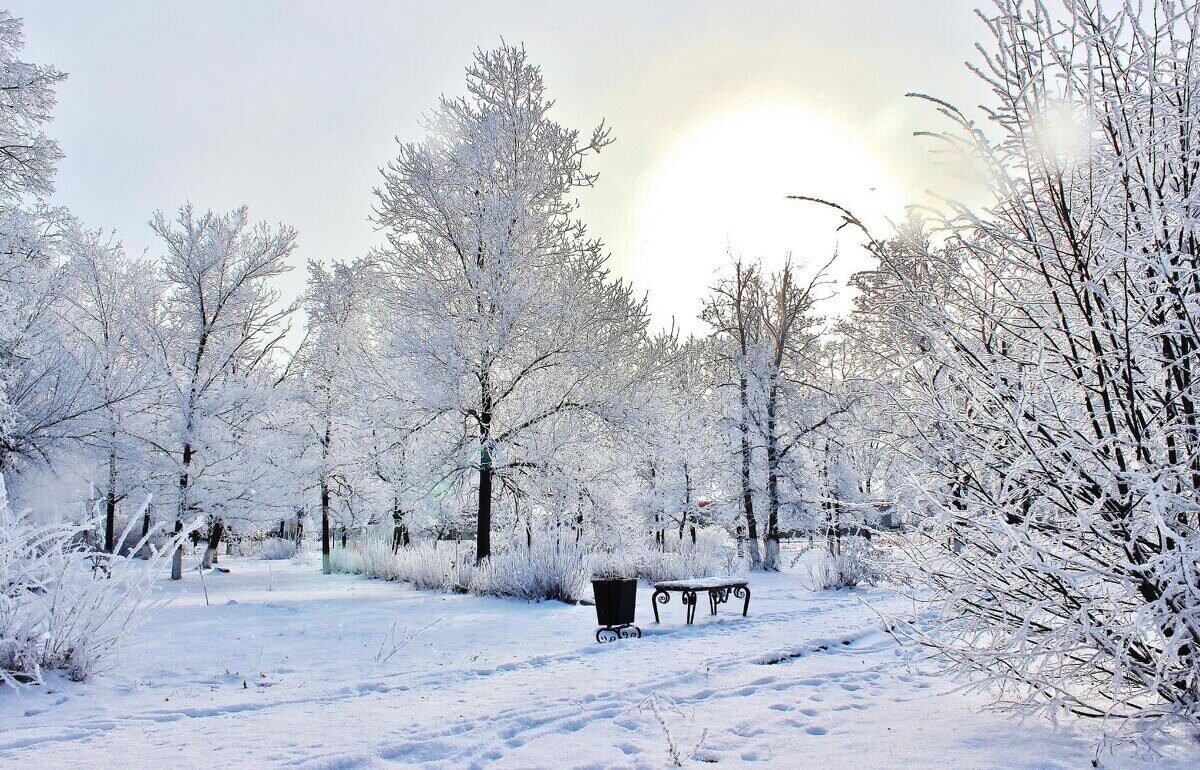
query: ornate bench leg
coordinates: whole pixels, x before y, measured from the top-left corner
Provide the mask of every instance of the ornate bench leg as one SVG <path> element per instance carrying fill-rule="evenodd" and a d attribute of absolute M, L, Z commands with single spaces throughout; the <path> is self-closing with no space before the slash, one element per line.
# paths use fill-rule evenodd
<path fill-rule="evenodd" d="M 695 591 L 690 590 L 683 593 L 683 600 L 687 608 L 687 624 L 693 624 L 694 620 L 697 602 L 697 595 Z"/>
<path fill-rule="evenodd" d="M 652 607 L 656 623 L 660 622 L 658 607 L 660 603 L 664 604 L 669 602 L 669 592 L 661 590 L 656 590 L 652 596 Z"/>
<path fill-rule="evenodd" d="M 743 617 L 747 616 L 751 593 L 748 587 L 743 586 L 734 588 L 734 595 L 739 598 L 744 598 Z"/>

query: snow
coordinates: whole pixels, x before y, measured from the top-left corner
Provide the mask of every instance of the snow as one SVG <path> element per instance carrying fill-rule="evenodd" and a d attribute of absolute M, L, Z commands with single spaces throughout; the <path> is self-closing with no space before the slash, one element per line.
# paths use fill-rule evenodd
<path fill-rule="evenodd" d="M 654 583 L 654 589 L 681 591 L 686 590 L 705 590 L 713 588 L 744 586 L 748 584 L 747 579 L 734 577 L 710 577 L 685 580 L 662 581 Z"/>
<path fill-rule="evenodd" d="M 1059 728 L 983 711 L 984 697 L 952 691 L 956 684 L 915 663 L 882 631 L 873 609 L 899 611 L 902 599 L 885 589 L 832 592 L 808 591 L 800 574 L 753 575 L 751 616 L 698 614 L 693 627 L 667 607 L 660 625 L 653 623 L 649 586 L 639 586 L 638 620 L 644 638 L 597 645 L 594 608 L 422 591 L 400 584 L 344 575 L 321 576 L 317 564 L 222 559 L 231 572 L 206 574 L 209 606 L 194 568 L 182 582 L 161 585 L 175 599 L 139 630 L 113 671 L 85 685 L 56 680 L 50 687 L 0 692 L 0 766 L 240 767 L 288 766 L 322 768 L 420 764 L 435 767 L 664 767 L 669 749 L 656 709 L 686 758 L 704 735 L 695 759 L 736 766 L 791 767 L 1088 767 L 1095 753 L 1094 725 L 1073 721 Z M 1177 742 L 1162 744 L 1156 758 L 1125 745 L 1099 755 L 1103 767 L 1196 765 L 1200 753 Z"/>

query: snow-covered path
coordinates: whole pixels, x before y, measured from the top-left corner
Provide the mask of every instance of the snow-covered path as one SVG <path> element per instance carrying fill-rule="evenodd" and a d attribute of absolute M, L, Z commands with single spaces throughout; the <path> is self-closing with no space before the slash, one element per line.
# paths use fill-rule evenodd
<path fill-rule="evenodd" d="M 639 619 L 645 638 L 596 645 L 593 608 L 422 592 L 404 585 L 321 574 L 313 565 L 229 560 L 232 573 L 208 575 L 209 607 L 195 573 L 163 590 L 178 595 L 138 636 L 116 669 L 94 683 L 0 693 L 0 762 L 6 766 L 351 767 L 392 763 L 454 767 L 661 767 L 669 762 L 668 743 L 654 706 L 686 758 L 702 738 L 695 760 L 783 767 L 973 766 L 1089 767 L 1094 751 L 1092 734 L 980 712 L 979 698 L 949 692 L 952 682 L 909 668 L 864 601 L 886 608 L 897 600 L 885 591 L 810 593 L 796 575 L 754 575 L 750 617 L 744 619 L 728 604 L 715 620 L 701 607 L 695 626 L 687 627 L 677 597 L 663 608 L 663 624 L 654 626 L 647 587 L 639 591 Z M 1104 766 L 1144 764 L 1148 758 L 1103 756 Z M 420 630 L 409 644 L 388 657 L 395 639 Z M 1159 757 L 1160 763 L 1186 765 L 1188 756 Z"/>

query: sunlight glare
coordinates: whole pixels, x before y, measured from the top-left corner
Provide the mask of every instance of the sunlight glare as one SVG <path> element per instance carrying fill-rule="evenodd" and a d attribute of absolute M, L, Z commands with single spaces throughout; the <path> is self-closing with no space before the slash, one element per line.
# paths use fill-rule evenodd
<path fill-rule="evenodd" d="M 841 256 L 834 272 L 839 280 L 865 264 L 858 233 L 835 234 L 836 218 L 816 205 L 787 200 L 786 195 L 805 194 L 836 201 L 851 208 L 867 221 L 901 217 L 905 198 L 887 166 L 847 127 L 797 102 L 773 101 L 730 110 L 696 126 L 677 141 L 653 175 L 638 208 L 635 236 L 634 283 L 652 294 L 655 324 L 670 325 L 672 317 L 684 333 L 706 330 L 696 317 L 717 273 L 728 265 L 727 249 L 748 259 L 762 258 L 768 270 L 779 265 L 790 250 L 799 266 L 816 269 L 841 245 Z"/>

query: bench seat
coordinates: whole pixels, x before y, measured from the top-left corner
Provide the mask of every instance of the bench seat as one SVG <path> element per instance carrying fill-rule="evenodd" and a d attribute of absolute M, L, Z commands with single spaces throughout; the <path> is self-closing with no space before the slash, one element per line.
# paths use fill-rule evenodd
<path fill-rule="evenodd" d="M 681 602 L 685 605 L 688 625 L 694 622 L 698 593 L 707 592 L 711 614 L 716 616 L 718 605 L 727 602 L 731 593 L 738 598 L 744 598 L 743 617 L 747 616 L 750 597 L 750 591 L 747 579 L 732 577 L 709 577 L 680 580 L 662 581 L 654 583 L 654 591 L 651 601 L 656 623 L 660 622 L 658 605 L 668 603 L 672 592 L 681 593 Z"/>
<path fill-rule="evenodd" d="M 744 579 L 731 577 L 711 577 L 682 580 L 661 581 L 654 584 L 655 590 L 675 591 L 692 590 L 696 591 L 717 588 L 744 586 L 748 585 L 748 581 Z"/>

